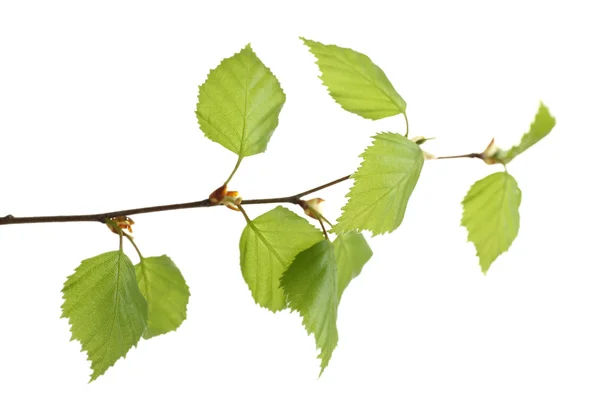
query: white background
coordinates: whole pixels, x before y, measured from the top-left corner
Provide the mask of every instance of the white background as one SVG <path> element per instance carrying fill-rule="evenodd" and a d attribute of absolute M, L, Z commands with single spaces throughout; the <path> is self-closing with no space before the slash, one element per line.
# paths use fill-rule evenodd
<path fill-rule="evenodd" d="M 326 93 L 311 55 L 298 36 L 364 51 L 382 68 L 407 102 L 411 134 L 438 137 L 424 148 L 440 156 L 481 151 L 493 136 L 505 148 L 519 141 L 543 99 L 558 122 L 552 134 L 508 166 L 522 188 L 521 230 L 509 253 L 500 257 L 485 277 L 479 270 L 474 248 L 460 225 L 460 202 L 472 183 L 498 169 L 474 160 L 428 161 L 409 205 L 404 223 L 395 233 L 370 240 L 375 255 L 344 295 L 338 318 L 340 342 L 322 378 L 313 338 L 307 336 L 296 313 L 271 313 L 255 305 L 239 271 L 238 243 L 243 216 L 221 207 L 135 216 L 134 236 L 145 256 L 168 254 L 182 270 L 192 291 L 187 320 L 177 332 L 143 342 L 94 383 L 88 385 L 89 365 L 77 342 L 71 342 L 67 321 L 60 318 L 61 286 L 81 260 L 116 248 L 117 238 L 103 226 L 91 223 L 2 226 L 0 232 L 0 416 L 44 415 L 83 416 L 162 415 L 211 415 L 600 416 L 600 301 L 598 194 L 598 24 L 593 2 L 371 2 L 163 2 L 0 2 L 0 216 L 81 214 L 203 199 L 227 177 L 237 156 L 202 136 L 194 115 L 198 87 L 211 69 L 249 43 L 277 76 L 288 98 L 266 153 L 246 159 L 231 185 L 247 199 L 290 195 L 353 172 L 373 133 L 384 130 L 405 131 L 401 116 L 374 123 L 343 111 Z M 336 219 L 350 182 L 318 193 L 326 201 L 326 217 Z M 247 209 L 253 218 L 270 208 L 256 205 Z"/>

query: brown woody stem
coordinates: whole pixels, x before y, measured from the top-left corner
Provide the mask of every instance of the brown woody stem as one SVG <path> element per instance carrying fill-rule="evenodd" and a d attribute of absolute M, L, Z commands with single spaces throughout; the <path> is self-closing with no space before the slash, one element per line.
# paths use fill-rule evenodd
<path fill-rule="evenodd" d="M 112 218 L 122 216 L 130 216 L 138 214 L 204 207 L 210 207 L 215 205 L 208 199 L 192 202 L 139 208 L 109 212 L 95 214 L 79 215 L 44 216 L 22 217 L 18 217 L 11 215 L 0 217 L 0 225 L 17 224 L 40 223 L 71 222 L 99 222 L 103 223 Z M 303 196 L 310 194 L 337 184 L 350 178 L 350 174 L 330 182 L 292 196 L 287 197 L 260 199 L 253 199 L 242 201 L 243 205 L 258 204 L 285 203 L 298 204 Z"/>
<path fill-rule="evenodd" d="M 208 199 L 198 201 L 183 203 L 155 206 L 130 209 L 95 214 L 77 215 L 17 217 L 10 214 L 0 218 L 0 226 L 12 224 L 46 223 L 67 222 L 98 222 L 105 223 L 112 218 L 122 216 L 130 216 L 138 214 L 176 210 L 193 208 L 210 207 L 216 205 Z M 279 203 L 300 204 L 301 198 L 307 195 L 332 186 L 350 179 L 351 175 L 350 174 L 319 186 L 291 196 L 261 199 L 251 199 L 243 200 L 241 204 L 245 205 L 258 204 L 268 204 Z M 436 159 L 478 158 L 483 159 L 482 153 L 471 153 L 462 155 L 437 157 Z M 240 164 L 238 163 L 234 172 Z"/>
<path fill-rule="evenodd" d="M 472 153 L 468 154 L 452 156 L 447 156 L 437 157 L 434 159 L 449 159 L 468 158 L 474 158 L 483 159 L 483 155 L 480 153 Z"/>

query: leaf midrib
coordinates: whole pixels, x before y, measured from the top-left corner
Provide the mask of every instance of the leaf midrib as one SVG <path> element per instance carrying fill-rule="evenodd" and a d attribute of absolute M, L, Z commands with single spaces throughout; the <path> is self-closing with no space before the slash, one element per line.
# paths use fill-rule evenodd
<path fill-rule="evenodd" d="M 245 143 L 247 138 L 245 137 L 246 133 L 246 128 L 248 113 L 247 115 L 248 97 L 249 93 L 248 88 L 248 82 L 250 67 L 247 62 L 244 62 L 245 73 L 244 82 L 245 82 L 244 89 L 244 106 L 243 121 L 241 137 L 240 146 L 239 150 L 238 155 L 242 155 L 244 151 Z"/>
<path fill-rule="evenodd" d="M 271 252 L 272 252 L 281 264 L 283 267 L 285 264 L 283 260 L 275 250 L 273 246 L 266 240 L 260 231 L 254 224 L 251 220 L 248 224 L 263 243 L 269 250 Z"/>

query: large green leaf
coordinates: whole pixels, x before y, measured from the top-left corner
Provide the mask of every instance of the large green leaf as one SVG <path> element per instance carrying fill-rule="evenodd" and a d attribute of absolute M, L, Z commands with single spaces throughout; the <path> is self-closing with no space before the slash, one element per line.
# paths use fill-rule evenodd
<path fill-rule="evenodd" d="M 71 325 L 72 338 L 80 341 L 92 364 L 91 381 L 101 375 L 120 358 L 125 356 L 132 346 L 136 346 L 146 327 L 148 317 L 147 304 L 136 282 L 134 266 L 126 255 L 120 250 L 105 253 L 83 261 L 73 274 L 67 280 L 62 290 L 64 300 L 62 317 L 68 318 Z"/>
<path fill-rule="evenodd" d="M 521 192 L 515 179 L 505 171 L 492 174 L 476 182 L 471 188 L 463 200 L 463 214 L 461 224 L 467 228 L 469 241 L 474 242 L 482 271 L 486 273 L 492 264 L 500 254 L 508 250 L 518 233 L 520 219 L 518 210 L 521 202 Z"/>
<path fill-rule="evenodd" d="M 357 277 L 373 254 L 369 246 L 364 237 L 361 233 L 354 232 L 351 232 L 337 236 L 333 243 L 334 247 L 337 267 L 337 292 L 339 301 L 345 289 L 353 278 Z"/>
<path fill-rule="evenodd" d="M 196 114 L 201 129 L 207 137 L 242 157 L 264 152 L 268 142 L 278 124 L 278 116 L 285 101 L 285 96 L 277 79 L 255 54 L 249 44 L 238 53 L 222 61 L 218 67 L 210 72 L 206 81 L 199 89 Z"/>
<path fill-rule="evenodd" d="M 338 341 L 338 336 L 336 324 L 337 319 L 338 295 L 336 276 L 336 267 L 335 250 L 333 244 L 327 240 L 322 240 L 309 248 L 299 253 L 281 278 L 281 284 L 289 304 L 292 309 L 299 312 L 303 319 L 303 323 L 308 333 L 315 335 L 316 345 L 320 348 L 321 372 L 326 368 Z"/>
<path fill-rule="evenodd" d="M 343 209 L 343 213 L 332 230 L 338 234 L 354 230 L 370 230 L 375 235 L 393 231 L 400 225 L 403 219 L 409 198 L 418 180 L 424 161 L 423 154 L 419 146 L 401 135 L 393 133 L 381 133 L 375 136 L 372 145 L 362 154 L 363 162 L 359 168 L 351 177 L 356 181 L 347 196 L 349 200 Z"/>
<path fill-rule="evenodd" d="M 277 311 L 286 307 L 285 297 L 280 286 L 280 279 L 284 271 L 292 262 L 297 254 L 323 239 L 323 234 L 303 218 L 283 207 L 279 206 L 248 223 L 242 233 L 240 241 L 240 263 L 243 277 L 248 285 L 256 302 L 272 311 Z"/>
<path fill-rule="evenodd" d="M 548 135 L 555 125 L 556 123 L 555 118 L 550 113 L 547 107 L 541 102 L 538 111 L 532 123 L 528 132 L 524 134 L 519 144 L 509 149 L 505 155 L 499 154 L 498 158 L 502 163 L 507 163 Z"/>
<path fill-rule="evenodd" d="M 190 295 L 189 289 L 179 269 L 167 255 L 156 257 L 141 258 L 140 263 L 135 266 L 135 271 L 139 287 L 148 304 L 148 325 L 143 336 L 146 339 L 172 331 L 177 329 L 186 318 L 186 310 Z"/>
<path fill-rule="evenodd" d="M 322 73 L 321 78 L 333 99 L 346 110 L 359 115 L 365 118 L 375 120 L 403 113 L 406 109 L 406 103 L 396 91 L 381 68 L 374 64 L 368 56 L 350 49 L 339 47 L 335 45 L 327 45 L 306 39 L 301 38 L 317 59 L 317 64 Z"/>

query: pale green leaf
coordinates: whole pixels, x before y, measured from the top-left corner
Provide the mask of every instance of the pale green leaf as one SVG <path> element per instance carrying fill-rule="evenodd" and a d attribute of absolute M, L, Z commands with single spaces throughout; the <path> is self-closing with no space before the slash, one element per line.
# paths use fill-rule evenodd
<path fill-rule="evenodd" d="M 308 333 L 315 335 L 316 344 L 320 351 L 319 357 L 321 361 L 321 374 L 327 366 L 338 341 L 338 334 L 336 324 L 337 319 L 338 295 L 336 276 L 336 269 L 335 250 L 333 244 L 328 240 L 322 240 L 309 248 L 299 253 L 281 278 L 281 284 L 290 307 L 294 310 L 299 312 L 303 319 L 303 323 Z"/>
<path fill-rule="evenodd" d="M 492 264 L 500 254 L 508 250 L 518 233 L 520 219 L 518 210 L 521 202 L 521 192 L 515 179 L 504 171 L 492 174 L 476 182 L 471 188 L 463 200 L 463 214 L 461 223 L 468 231 L 468 240 L 474 243 L 482 270 L 485 274 Z"/>
<path fill-rule="evenodd" d="M 279 206 L 248 223 L 242 233 L 240 241 L 240 263 L 243 276 L 251 291 L 255 301 L 260 305 L 272 311 L 277 311 L 286 307 L 285 297 L 280 286 L 280 278 L 297 254 L 323 239 L 323 234 L 306 220 L 286 208 Z"/>
<path fill-rule="evenodd" d="M 346 110 L 368 119 L 376 120 L 403 113 L 406 109 L 406 103 L 394 88 L 381 68 L 374 64 L 368 56 L 350 49 L 339 47 L 335 45 L 327 45 L 306 39 L 301 38 L 309 48 L 311 52 L 317 59 L 317 64 L 322 73 L 321 79 L 334 100 Z"/>
<path fill-rule="evenodd" d="M 401 135 L 393 133 L 380 133 L 374 137 L 372 145 L 366 149 L 362 155 L 363 161 L 360 167 L 352 176 L 355 182 L 347 196 L 349 200 L 343 209 L 343 213 L 338 222 L 333 228 L 334 232 L 339 234 L 355 230 L 370 230 L 375 235 L 393 231 L 400 225 L 404 217 L 409 198 L 419 178 L 424 161 L 423 153 L 419 146 Z"/>
<path fill-rule="evenodd" d="M 507 163 L 548 135 L 555 125 L 556 123 L 555 118 L 550 113 L 547 107 L 541 102 L 538 111 L 533 122 L 532 123 L 528 132 L 524 134 L 519 144 L 509 149 L 505 155 L 498 155 L 498 159 L 503 163 Z"/>
<path fill-rule="evenodd" d="M 335 249 L 335 253 L 337 268 L 337 292 L 339 301 L 345 289 L 353 278 L 357 277 L 373 254 L 367 242 L 361 233 L 354 232 L 350 232 L 338 236 L 333 243 Z"/>
<path fill-rule="evenodd" d="M 207 137 L 242 157 L 248 156 L 264 152 L 273 133 L 278 124 L 278 117 L 285 101 L 285 96 L 277 79 L 255 54 L 249 44 L 238 53 L 222 61 L 219 66 L 210 72 L 206 81 L 199 89 L 196 115 L 201 129 Z"/>
<path fill-rule="evenodd" d="M 67 280 L 62 290 L 64 300 L 62 317 L 68 318 L 71 326 L 72 338 L 80 341 L 92 365 L 91 381 L 101 375 L 120 358 L 125 356 L 132 346 L 136 346 L 146 327 L 148 317 L 147 304 L 136 282 L 134 266 L 126 255 L 121 250 L 105 253 L 83 261 L 73 274 Z"/>
<path fill-rule="evenodd" d="M 186 318 L 186 312 L 190 294 L 189 288 L 179 269 L 167 255 L 156 257 L 141 258 L 140 263 L 135 266 L 135 271 L 139 287 L 148 304 L 148 325 L 143 336 L 146 339 L 172 331 L 177 329 Z"/>

